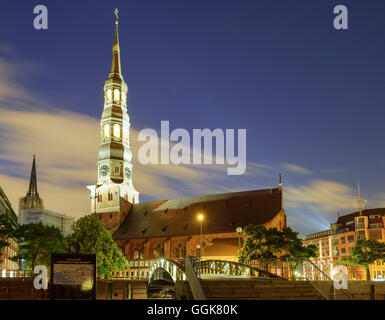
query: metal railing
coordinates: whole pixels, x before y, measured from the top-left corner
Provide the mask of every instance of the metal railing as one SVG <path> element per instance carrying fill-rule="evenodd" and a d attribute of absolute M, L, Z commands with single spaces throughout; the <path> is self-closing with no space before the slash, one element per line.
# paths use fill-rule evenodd
<path fill-rule="evenodd" d="M 31 270 L 0 270 L 0 278 L 31 278 L 33 277 L 32 272 Z"/>
<path fill-rule="evenodd" d="M 306 281 L 312 285 L 325 299 L 330 300 L 354 300 L 352 296 L 346 291 L 342 288 L 337 290 L 334 285 L 334 281 L 322 270 L 308 258 L 298 257 L 287 258 L 289 266 L 292 271 L 292 280 L 302 280 Z"/>
<path fill-rule="evenodd" d="M 202 260 L 198 265 L 198 267 L 200 274 L 216 274 L 234 276 L 252 277 L 267 278 L 279 278 L 274 274 L 273 274 L 268 271 L 257 268 L 253 266 L 232 261 L 214 260 Z"/>

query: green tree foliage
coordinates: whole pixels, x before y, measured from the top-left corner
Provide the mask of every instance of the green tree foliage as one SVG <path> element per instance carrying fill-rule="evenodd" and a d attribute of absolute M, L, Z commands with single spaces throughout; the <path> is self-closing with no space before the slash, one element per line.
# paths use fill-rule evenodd
<path fill-rule="evenodd" d="M 119 271 L 124 268 L 128 268 L 128 263 L 121 250 L 113 240 L 110 232 L 103 225 L 98 218 L 88 215 L 79 219 L 74 223 L 72 235 L 65 240 L 66 251 L 69 253 L 96 254 L 97 256 L 97 273 L 103 275 L 108 276 L 110 272 Z"/>
<path fill-rule="evenodd" d="M 370 281 L 370 274 L 369 265 L 375 262 L 376 260 L 385 259 L 385 243 L 381 243 L 376 240 L 357 240 L 354 247 L 353 247 L 351 252 L 350 257 L 340 259 L 341 263 L 346 263 L 351 265 L 360 266 L 364 267 L 366 271 L 366 279 Z"/>
<path fill-rule="evenodd" d="M 40 222 L 38 223 L 34 223 L 22 225 L 19 226 L 15 234 L 19 241 L 19 253 L 13 260 L 23 259 L 26 266 L 32 270 L 33 270 L 36 265 L 45 265 L 48 269 L 50 265 L 51 254 L 62 252 L 64 245 L 64 240 L 63 236 L 58 228 L 51 226 L 45 225 Z"/>
<path fill-rule="evenodd" d="M 2 254 L 3 250 L 2 249 L 9 246 L 10 244 L 9 239 L 13 238 L 15 233 L 16 228 L 15 227 L 10 221 L 7 215 L 6 214 L 2 214 L 1 216 L 0 214 L 0 264 L 2 261 Z"/>
<path fill-rule="evenodd" d="M 271 228 L 267 229 L 264 225 L 255 225 L 251 224 L 244 228 L 244 233 L 247 237 L 241 250 L 240 261 L 257 260 L 268 263 L 282 257 L 317 257 L 318 248 L 313 245 L 305 247 L 301 239 L 298 237 L 298 233 L 293 231 L 290 227 L 284 228 L 282 232 L 275 228 Z"/>

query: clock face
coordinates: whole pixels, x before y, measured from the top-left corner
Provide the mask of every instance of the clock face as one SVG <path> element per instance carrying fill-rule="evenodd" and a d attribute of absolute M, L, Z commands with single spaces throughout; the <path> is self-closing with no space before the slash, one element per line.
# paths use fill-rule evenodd
<path fill-rule="evenodd" d="M 130 169 L 131 168 L 126 167 L 124 171 L 125 171 L 125 177 L 128 179 L 131 177 L 132 173 Z"/>
<path fill-rule="evenodd" d="M 100 167 L 100 173 L 102 176 L 106 176 L 107 175 L 109 171 L 109 167 L 106 165 L 104 165 Z"/>

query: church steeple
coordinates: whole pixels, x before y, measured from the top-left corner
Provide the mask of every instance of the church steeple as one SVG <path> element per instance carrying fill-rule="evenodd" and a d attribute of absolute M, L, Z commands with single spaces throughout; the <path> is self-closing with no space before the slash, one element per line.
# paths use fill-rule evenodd
<path fill-rule="evenodd" d="M 35 154 L 33 157 L 33 161 L 32 166 L 30 178 L 29 189 L 27 195 L 32 196 L 38 196 L 37 187 L 36 167 L 35 158 Z"/>
<path fill-rule="evenodd" d="M 34 154 L 30 177 L 29 188 L 27 193 L 26 196 L 20 199 L 19 208 L 21 209 L 40 208 L 44 208 L 43 206 L 43 202 L 38 193 L 37 188 L 37 184 L 36 163 L 35 156 Z"/>
<path fill-rule="evenodd" d="M 119 42 L 118 29 L 118 9 L 115 9 L 116 20 L 115 21 L 115 34 L 113 48 L 113 55 L 112 60 L 110 77 L 113 76 L 117 75 L 121 77 L 121 71 L 120 52 Z"/>
<path fill-rule="evenodd" d="M 134 187 L 132 173 L 133 168 L 132 161 L 132 154 L 129 141 L 130 119 L 127 113 L 127 100 L 128 88 L 121 73 L 120 52 L 118 30 L 118 10 L 115 8 L 115 33 L 113 47 L 113 52 L 111 70 L 104 84 L 104 105 L 100 123 L 100 142 L 98 154 L 97 169 L 97 183 L 92 186 L 87 186 L 91 194 L 91 213 L 105 215 L 111 230 L 116 227 L 116 220 L 109 218 L 112 213 L 118 212 L 119 222 L 127 212 L 129 206 L 139 202 L 139 193 Z"/>

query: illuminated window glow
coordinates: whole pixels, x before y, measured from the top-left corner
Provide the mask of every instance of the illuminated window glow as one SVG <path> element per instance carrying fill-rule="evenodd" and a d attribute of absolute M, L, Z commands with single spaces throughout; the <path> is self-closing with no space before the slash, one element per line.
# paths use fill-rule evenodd
<path fill-rule="evenodd" d="M 119 101 L 120 99 L 120 91 L 117 89 L 115 89 L 114 92 L 114 99 L 115 101 Z"/>
<path fill-rule="evenodd" d="M 113 90 L 109 89 L 107 91 L 107 101 L 111 101 L 112 99 L 112 91 Z"/>
<path fill-rule="evenodd" d="M 114 127 L 114 137 L 120 138 L 120 126 L 117 124 L 115 124 Z"/>
<path fill-rule="evenodd" d="M 107 123 L 104 127 L 104 135 L 105 139 L 106 137 L 110 137 L 110 128 L 108 124 Z"/>

